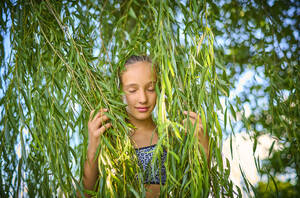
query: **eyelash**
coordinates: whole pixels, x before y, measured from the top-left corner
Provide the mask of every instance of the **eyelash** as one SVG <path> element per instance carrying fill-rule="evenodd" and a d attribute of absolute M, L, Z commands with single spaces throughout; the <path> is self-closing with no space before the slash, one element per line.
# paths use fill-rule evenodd
<path fill-rule="evenodd" d="M 155 89 L 153 88 L 149 89 L 146 89 L 151 92 L 155 91 Z M 136 90 L 130 90 L 127 92 L 132 93 L 136 92 Z"/>

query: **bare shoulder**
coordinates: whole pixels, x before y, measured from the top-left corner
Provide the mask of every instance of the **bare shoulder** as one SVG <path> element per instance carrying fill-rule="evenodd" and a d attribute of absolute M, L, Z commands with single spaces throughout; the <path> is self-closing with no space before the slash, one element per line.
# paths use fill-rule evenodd
<path fill-rule="evenodd" d="M 158 184 L 148 184 L 150 185 L 145 185 L 147 191 L 146 192 L 146 198 L 158 198 L 160 194 L 160 185 Z"/>

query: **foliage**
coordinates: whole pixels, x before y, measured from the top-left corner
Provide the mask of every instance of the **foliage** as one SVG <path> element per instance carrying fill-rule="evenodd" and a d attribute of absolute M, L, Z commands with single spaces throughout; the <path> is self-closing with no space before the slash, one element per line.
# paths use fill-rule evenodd
<path fill-rule="evenodd" d="M 150 54 L 159 69 L 158 102 L 156 119 L 160 138 L 154 157 L 156 160 L 164 148 L 169 150 L 166 163 L 167 175 L 166 185 L 160 187 L 162 196 L 187 197 L 223 197 L 242 196 L 239 190 L 235 191 L 234 186 L 228 178 L 230 170 L 224 167 L 221 155 L 222 133 L 217 111 L 225 112 L 230 111 L 235 115 L 233 108 L 222 107 L 219 98 L 229 95 L 229 81 L 225 69 L 220 60 L 216 59 L 214 49 L 214 35 L 207 20 L 210 16 L 206 2 L 189 1 L 185 2 L 163 1 L 105 1 L 101 2 L 85 1 L 31 1 L 6 2 L 2 3 L 1 28 L 10 34 L 11 50 L 8 61 L 1 62 L 5 69 L 1 78 L 2 91 L 1 100 L 1 170 L 0 174 L 1 188 L 1 197 L 18 196 L 27 191 L 30 197 L 75 196 L 77 191 L 83 195 L 83 187 L 79 180 L 82 176 L 82 169 L 86 154 L 87 140 L 87 121 L 90 110 L 105 107 L 109 109 L 108 115 L 111 119 L 114 127 L 105 133 L 99 148 L 99 186 L 94 195 L 100 197 L 138 197 L 146 195 L 144 186 L 136 177 L 136 170 L 140 174 L 128 134 L 130 126 L 126 121 L 126 115 L 119 88 L 118 73 L 127 57 L 132 54 Z M 210 137 L 210 151 L 213 164 L 209 170 L 206 160 L 199 144 L 191 132 L 184 136 L 184 129 L 181 123 L 183 116 L 179 113 L 187 109 L 201 113 L 201 118 L 205 128 Z M 152 168 L 158 165 L 154 163 Z"/>
<path fill-rule="evenodd" d="M 257 142 L 257 137 L 263 134 L 269 134 L 274 137 L 274 142 L 269 152 L 269 157 L 261 166 L 258 158 L 257 169 L 264 175 L 276 177 L 278 174 L 295 175 L 294 181 L 295 189 L 300 189 L 300 183 L 299 179 L 300 173 L 300 136 L 299 132 L 300 114 L 300 95 L 299 82 L 300 78 L 299 57 L 300 52 L 299 47 L 299 10 L 300 2 L 291 0 L 259 1 L 255 0 L 251 1 L 234 0 L 230 1 L 209 1 L 210 9 L 209 11 L 212 15 L 210 24 L 215 24 L 212 29 L 218 39 L 223 37 L 224 41 L 223 45 L 225 49 L 220 49 L 224 54 L 224 60 L 231 83 L 237 88 L 239 80 L 248 70 L 254 73 L 254 79 L 244 87 L 244 90 L 235 101 L 238 110 L 247 105 L 251 110 L 251 114 L 247 117 L 243 116 L 242 121 L 244 127 L 251 132 L 255 144 L 253 150 L 255 153 Z M 282 149 L 273 153 L 274 144 L 280 142 Z"/>
<path fill-rule="evenodd" d="M 179 196 L 197 196 L 189 192 L 199 193 L 206 197 L 210 190 L 214 196 L 233 196 L 233 185 L 227 178 L 230 172 L 223 165 L 220 148 L 223 135 L 221 128 L 230 128 L 234 123 L 229 116 L 230 112 L 236 118 L 234 110 L 241 112 L 245 104 L 251 107 L 251 114 L 242 116 L 243 127 L 253 133 L 254 153 L 256 149 L 257 137 L 262 134 L 272 134 L 281 144 L 283 149 L 275 152 L 270 147 L 269 158 L 262 163 L 257 159 L 257 167 L 261 173 L 270 176 L 270 181 L 279 174 L 293 174 L 293 189 L 299 189 L 299 158 L 299 99 L 299 33 L 297 29 L 299 22 L 299 2 L 293 0 L 259 1 L 255 0 L 249 1 L 238 0 L 224 1 L 217 0 L 176 2 L 170 1 L 104 1 L 100 3 L 93 1 L 1 1 L 0 34 L 0 52 L 1 75 L 0 108 L 1 152 L 0 193 L 1 197 L 16 196 L 28 188 L 28 196 L 74 195 L 77 189 L 82 190 L 80 180 L 87 142 L 87 118 L 89 110 L 107 106 L 116 128 L 107 133 L 101 150 L 104 161 L 110 156 L 115 171 L 126 172 L 126 183 L 108 166 L 98 166 L 106 174 L 99 182 L 107 191 L 99 190 L 98 195 L 119 195 L 124 192 L 144 194 L 143 186 L 133 180 L 132 170 L 139 169 L 128 156 L 132 155 L 133 149 L 129 143 L 127 132 L 130 127 L 125 120 L 126 116 L 119 91 L 117 73 L 127 57 L 132 54 L 150 54 L 160 69 L 160 81 L 158 106 L 156 118 L 162 138 L 160 144 L 175 152 L 168 155 L 168 185 L 161 189 L 163 193 L 170 192 Z M 201 152 L 186 152 L 197 146 L 189 136 L 183 138 L 181 124 L 182 117 L 179 112 L 186 109 L 202 112 L 211 140 L 212 161 L 216 162 L 209 171 L 198 164 L 203 162 L 196 160 L 189 162 L 185 159 L 201 159 Z M 220 96 L 229 96 L 229 89 L 237 87 L 237 81 L 248 71 L 253 72 L 255 77 L 234 100 L 232 105 L 226 100 L 227 107 L 223 109 L 220 102 Z M 12 50 L 6 54 L 4 40 L 9 34 Z M 224 111 L 224 123 L 220 123 L 216 111 Z M 121 190 L 115 193 L 109 190 L 116 186 Z M 204 190 L 198 188 L 195 184 L 202 184 Z M 127 165 L 116 168 L 117 164 Z M 185 170 L 187 164 L 192 168 Z M 188 178 L 192 178 L 192 182 L 188 183 Z M 221 42 L 222 47 L 215 42 Z M 229 130 L 229 135 L 235 131 Z M 177 144 L 170 144 L 173 140 Z M 111 183 L 105 181 L 110 178 Z"/>
<path fill-rule="evenodd" d="M 276 184 L 276 188 L 274 184 L 274 183 L 270 181 L 269 183 L 259 182 L 256 188 L 256 195 L 257 197 L 266 198 L 276 198 L 274 197 L 283 198 L 296 198 L 299 193 L 297 193 L 297 189 L 289 182 L 281 182 L 277 180 L 275 180 Z"/>

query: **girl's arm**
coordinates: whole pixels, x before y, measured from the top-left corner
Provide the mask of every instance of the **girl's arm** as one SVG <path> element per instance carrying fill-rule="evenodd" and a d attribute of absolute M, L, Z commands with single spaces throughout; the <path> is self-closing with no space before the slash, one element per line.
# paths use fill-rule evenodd
<path fill-rule="evenodd" d="M 209 164 L 209 137 L 207 133 L 208 132 L 204 133 L 202 122 L 200 116 L 194 112 L 190 111 L 189 112 L 185 111 L 184 112 L 185 115 L 189 115 L 189 119 L 192 123 L 192 125 L 195 125 L 195 123 L 197 124 L 196 127 L 197 132 L 195 134 L 197 137 L 200 143 L 204 149 L 205 154 L 208 162 Z M 183 121 L 184 125 L 187 121 L 187 119 L 184 119 Z"/>
<path fill-rule="evenodd" d="M 89 190 L 93 190 L 95 189 L 95 185 L 98 177 L 99 172 L 98 171 L 98 160 L 95 159 L 96 152 L 100 142 L 100 138 L 101 136 L 105 131 L 107 129 L 111 127 L 111 123 L 108 123 L 104 124 L 105 120 L 106 121 L 110 119 L 105 115 L 104 116 L 104 112 L 107 112 L 107 109 L 100 109 L 100 111 L 96 114 L 94 118 L 92 117 L 94 113 L 94 110 L 90 112 L 90 118 L 88 124 L 89 142 L 87 152 L 87 158 L 84 165 L 83 184 L 85 189 Z"/>

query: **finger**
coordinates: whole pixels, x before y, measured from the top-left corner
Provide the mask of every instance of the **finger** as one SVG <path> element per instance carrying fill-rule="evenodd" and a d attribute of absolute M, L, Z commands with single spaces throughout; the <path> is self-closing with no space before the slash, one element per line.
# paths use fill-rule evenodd
<path fill-rule="evenodd" d="M 189 115 L 190 118 L 198 119 L 196 118 L 200 116 L 196 113 L 191 111 L 188 111 L 190 112 L 185 111 L 184 112 L 185 115 Z"/>
<path fill-rule="evenodd" d="M 96 118 L 97 120 L 101 115 L 101 113 L 99 112 L 93 117 L 92 122 L 95 122 Z"/>
<path fill-rule="evenodd" d="M 109 110 L 105 108 L 102 109 L 100 109 L 99 112 L 100 112 L 100 116 L 103 116 L 105 111 L 106 112 Z"/>
<path fill-rule="evenodd" d="M 94 121 L 95 119 L 96 118 L 100 116 L 99 112 L 95 115 L 94 114 L 95 112 L 94 108 L 90 113 L 89 121 Z M 93 116 L 93 115 L 94 115 L 94 116 Z"/>
<path fill-rule="evenodd" d="M 182 122 L 185 123 L 189 122 L 188 121 L 194 124 L 195 123 L 195 119 L 190 117 L 189 118 L 185 118 Z"/>
<path fill-rule="evenodd" d="M 90 113 L 89 120 L 91 121 L 92 120 L 92 116 L 95 111 L 96 110 L 92 110 Z"/>
<path fill-rule="evenodd" d="M 106 123 L 106 124 L 102 126 L 98 131 L 97 129 L 97 135 L 99 136 L 103 134 L 106 130 L 112 126 L 112 124 L 110 123 Z"/>
<path fill-rule="evenodd" d="M 188 128 L 192 127 L 193 129 L 195 126 L 195 120 L 193 119 L 184 119 L 183 121 L 183 125 L 185 128 L 185 130 Z"/>
<path fill-rule="evenodd" d="M 102 112 L 107 112 L 109 110 L 105 108 L 101 108 L 100 110 L 99 108 L 99 112 L 104 113 Z"/>
<path fill-rule="evenodd" d="M 199 122 L 202 127 L 202 120 L 200 116 L 199 117 Z"/>
<path fill-rule="evenodd" d="M 192 123 L 193 124 L 197 121 L 193 118 L 191 117 L 185 119 L 184 118 L 184 122 L 187 123 L 188 121 Z"/>
<path fill-rule="evenodd" d="M 93 119 L 93 121 L 104 115 L 104 111 L 105 112 L 109 111 L 106 109 L 100 109 L 98 113 L 97 113 Z"/>
<path fill-rule="evenodd" d="M 109 117 L 105 115 L 102 116 L 98 118 L 97 119 L 95 122 L 97 128 L 99 128 L 105 121 L 109 120 Z"/>

